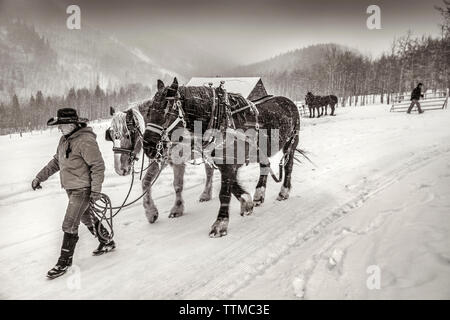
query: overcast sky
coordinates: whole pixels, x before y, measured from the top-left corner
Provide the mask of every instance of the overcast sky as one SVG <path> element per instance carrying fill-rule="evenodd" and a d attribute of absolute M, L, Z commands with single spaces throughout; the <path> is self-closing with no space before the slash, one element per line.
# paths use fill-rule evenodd
<path fill-rule="evenodd" d="M 250 63 L 271 57 L 289 50 L 317 43 L 335 42 L 349 46 L 376 57 L 383 51 L 388 50 L 393 38 L 403 35 L 409 30 L 418 35 L 426 34 L 439 35 L 439 29 L 437 25 L 441 20 L 439 13 L 434 9 L 434 5 L 440 5 L 443 0 L 384 0 L 380 1 L 372 0 L 290 0 L 166 0 L 162 1 L 144 0 L 20 0 L 14 4 L 21 3 L 23 12 L 33 7 L 33 14 L 38 15 L 34 7 L 39 3 L 44 15 L 53 15 L 62 13 L 65 20 L 65 7 L 69 4 L 78 4 L 81 8 L 82 22 L 121 36 L 135 38 L 141 41 L 155 41 L 161 34 L 161 45 L 173 39 L 181 38 L 204 51 L 213 50 L 240 63 Z M 370 4 L 380 5 L 382 30 L 369 30 L 366 26 L 367 15 L 366 10 Z M 50 11 L 49 6 L 58 8 Z M 5 10 L 5 6 L 0 6 L 0 10 Z"/>

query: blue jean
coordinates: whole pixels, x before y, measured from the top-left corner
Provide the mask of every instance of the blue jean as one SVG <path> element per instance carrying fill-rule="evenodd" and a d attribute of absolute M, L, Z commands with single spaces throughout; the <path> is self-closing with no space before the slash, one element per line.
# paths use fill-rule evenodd
<path fill-rule="evenodd" d="M 90 188 L 81 188 L 79 189 L 66 190 L 69 200 L 64 219 L 62 226 L 62 231 L 72 234 L 77 234 L 80 221 L 88 227 L 93 226 L 93 222 L 96 220 L 95 217 L 91 216 L 90 209 L 90 195 L 91 191 Z"/>

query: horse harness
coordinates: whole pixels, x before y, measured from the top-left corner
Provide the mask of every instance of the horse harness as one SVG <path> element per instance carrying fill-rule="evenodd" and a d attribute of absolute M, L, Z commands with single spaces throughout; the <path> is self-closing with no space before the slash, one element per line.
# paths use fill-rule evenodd
<path fill-rule="evenodd" d="M 253 125 L 257 133 L 259 132 L 258 111 L 254 103 L 246 99 L 247 105 L 244 106 L 238 109 L 232 110 L 240 105 L 238 100 L 235 105 L 230 106 L 229 101 L 229 94 L 221 88 L 212 88 L 212 102 L 211 115 L 206 132 L 211 132 L 210 129 L 220 130 L 228 128 L 235 129 L 235 125 L 233 119 L 233 115 L 246 110 L 250 108 L 251 112 L 255 115 L 255 122 Z M 171 109 L 177 112 L 178 116 L 166 129 L 153 123 L 148 123 L 146 129 L 158 134 L 162 137 L 161 138 L 156 147 L 157 151 L 157 158 L 163 156 L 162 153 L 163 145 L 170 142 L 169 135 L 178 125 L 181 122 L 186 129 L 185 111 L 183 109 L 180 94 L 177 89 L 174 97 L 166 97 L 167 103 L 167 110 Z M 205 140 L 202 146 L 203 149 L 209 146 L 214 140 L 212 136 L 208 136 Z M 175 89 L 169 87 L 168 90 L 172 90 L 175 91 Z M 224 121 L 227 126 L 224 127 Z"/>

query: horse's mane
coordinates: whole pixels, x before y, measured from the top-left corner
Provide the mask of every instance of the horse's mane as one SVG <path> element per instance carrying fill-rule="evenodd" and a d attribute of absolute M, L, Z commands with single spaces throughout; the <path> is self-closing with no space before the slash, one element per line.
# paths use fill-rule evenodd
<path fill-rule="evenodd" d="M 144 133 L 145 129 L 145 121 L 143 115 L 141 114 L 140 107 L 142 107 L 149 103 L 150 100 L 143 100 L 145 101 L 134 102 L 130 103 L 127 108 L 124 112 L 116 112 L 113 117 L 111 125 L 112 130 L 117 133 L 122 137 L 130 134 L 126 124 L 126 119 L 127 113 L 130 109 L 133 113 L 133 117 L 141 133 Z"/>

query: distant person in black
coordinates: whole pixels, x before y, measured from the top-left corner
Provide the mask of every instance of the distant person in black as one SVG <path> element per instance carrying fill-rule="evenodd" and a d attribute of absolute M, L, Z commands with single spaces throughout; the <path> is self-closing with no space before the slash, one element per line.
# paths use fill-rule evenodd
<path fill-rule="evenodd" d="M 415 106 L 413 105 L 417 105 L 418 110 L 419 114 L 424 112 L 421 108 L 419 101 L 420 97 L 424 98 L 422 97 L 424 96 L 421 92 L 423 84 L 421 83 L 419 83 L 416 88 L 412 91 L 411 96 L 411 103 L 407 111 L 408 114 L 410 114 L 412 109 Z"/>

